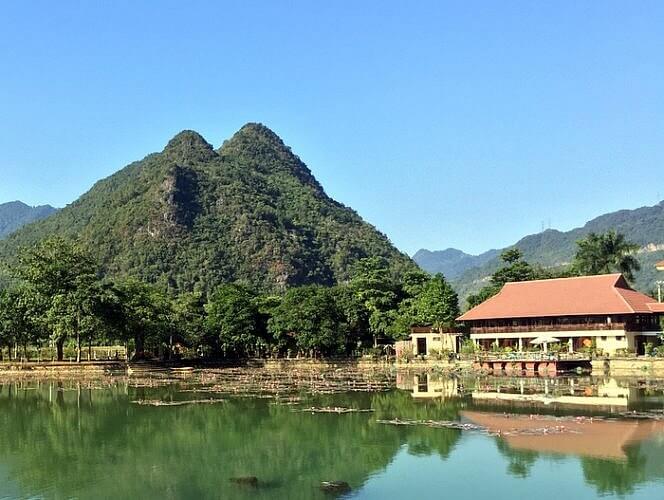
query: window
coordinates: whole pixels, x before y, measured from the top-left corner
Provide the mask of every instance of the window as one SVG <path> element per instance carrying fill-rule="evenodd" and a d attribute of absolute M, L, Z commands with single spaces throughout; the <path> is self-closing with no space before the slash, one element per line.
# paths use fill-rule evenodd
<path fill-rule="evenodd" d="M 616 337 L 616 340 L 619 341 L 624 341 L 624 336 L 620 336 Z"/>
<path fill-rule="evenodd" d="M 607 341 L 607 336 L 601 336 L 601 340 L 603 341 Z"/>

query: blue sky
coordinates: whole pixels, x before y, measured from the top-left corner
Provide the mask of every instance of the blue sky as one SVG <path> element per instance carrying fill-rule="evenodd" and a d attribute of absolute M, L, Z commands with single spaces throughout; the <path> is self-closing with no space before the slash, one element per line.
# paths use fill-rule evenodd
<path fill-rule="evenodd" d="M 0 202 L 20 199 L 31 204 L 66 205 L 88 189 L 95 181 L 162 147 L 181 129 L 195 129 L 216 147 L 247 121 L 260 121 L 271 127 L 306 162 L 331 196 L 354 208 L 409 254 L 421 247 L 441 249 L 452 245 L 472 253 L 507 245 L 545 225 L 567 230 L 607 211 L 655 204 L 664 194 L 664 2 L 560 1 L 411 2 L 367 1 L 295 2 L 257 1 L 217 2 L 121 1 L 3 2 L 0 11 Z"/>

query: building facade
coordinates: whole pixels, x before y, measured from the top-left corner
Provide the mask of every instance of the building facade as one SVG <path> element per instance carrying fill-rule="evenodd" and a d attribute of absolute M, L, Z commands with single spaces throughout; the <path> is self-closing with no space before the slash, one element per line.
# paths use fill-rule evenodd
<path fill-rule="evenodd" d="M 453 331 L 445 331 L 445 329 L 438 329 L 430 327 L 411 327 L 410 337 L 413 354 L 417 356 L 429 356 L 433 353 L 441 353 L 445 352 L 458 353 L 458 339 L 460 335 Z"/>
<path fill-rule="evenodd" d="M 554 279 L 507 283 L 498 294 L 468 311 L 457 319 L 469 328 L 471 339 L 481 348 L 489 350 L 494 346 L 511 348 L 518 352 L 544 347 L 569 352 L 593 348 L 609 356 L 623 350 L 644 354 L 647 343 L 658 344 L 661 332 L 660 315 L 664 313 L 664 304 L 657 303 L 653 298 L 632 289 L 620 274 Z"/>

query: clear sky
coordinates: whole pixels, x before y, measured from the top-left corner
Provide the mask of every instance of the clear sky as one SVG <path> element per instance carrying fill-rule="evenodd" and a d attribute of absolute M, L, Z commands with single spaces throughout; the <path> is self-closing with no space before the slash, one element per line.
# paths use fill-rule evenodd
<path fill-rule="evenodd" d="M 655 204 L 664 194 L 664 1 L 586 1 L 326 1 L 47 1 L 3 2 L 0 6 L 0 202 L 19 199 L 29 203 L 62 206 L 76 199 L 94 183 L 132 161 L 163 148 L 169 138 L 182 129 L 195 129 L 216 147 L 247 121 L 261 121 L 278 133 L 309 166 L 331 196 L 352 207 L 391 238 L 405 252 L 454 246 L 472 253 L 507 245 L 545 225 L 566 230 L 606 211 Z"/>

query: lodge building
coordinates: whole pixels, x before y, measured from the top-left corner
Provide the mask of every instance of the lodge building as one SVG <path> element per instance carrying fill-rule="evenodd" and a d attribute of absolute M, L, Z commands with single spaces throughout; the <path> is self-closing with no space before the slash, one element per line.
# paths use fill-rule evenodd
<path fill-rule="evenodd" d="M 538 345 L 545 349 L 555 344 L 565 352 L 574 352 L 584 348 L 594 347 L 606 354 L 611 355 L 622 349 L 644 354 L 646 342 L 657 344 L 661 333 L 660 316 L 664 314 L 664 305 L 654 299 L 631 288 L 621 274 L 603 275 L 506 283 L 498 294 L 466 312 L 457 319 L 469 328 L 470 338 L 481 348 L 489 350 L 494 346 L 512 348 L 516 351 L 523 351 Z"/>

